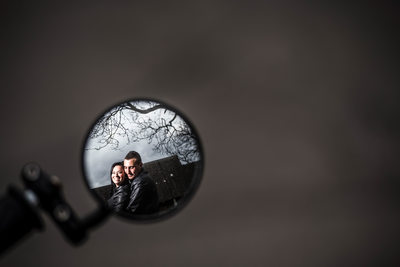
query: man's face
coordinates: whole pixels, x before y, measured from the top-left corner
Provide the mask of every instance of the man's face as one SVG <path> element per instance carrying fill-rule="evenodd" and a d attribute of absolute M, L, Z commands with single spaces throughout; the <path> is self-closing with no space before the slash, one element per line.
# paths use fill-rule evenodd
<path fill-rule="evenodd" d="M 131 180 L 135 178 L 140 172 L 142 168 L 142 163 L 137 163 L 135 158 L 127 160 L 126 158 L 124 161 L 124 170 L 129 180 Z"/>

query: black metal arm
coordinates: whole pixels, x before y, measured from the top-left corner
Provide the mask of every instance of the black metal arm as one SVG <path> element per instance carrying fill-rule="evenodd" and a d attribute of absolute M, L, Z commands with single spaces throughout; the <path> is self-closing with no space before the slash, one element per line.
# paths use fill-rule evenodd
<path fill-rule="evenodd" d="M 21 176 L 25 187 L 24 193 L 15 187 L 10 186 L 6 196 L 0 198 L 0 254 L 35 229 L 40 230 L 44 230 L 44 224 L 39 214 L 39 209 L 44 210 L 52 219 L 64 235 L 66 239 L 74 245 L 79 245 L 86 239 L 88 230 L 96 226 L 106 219 L 110 213 L 105 206 L 100 204 L 99 208 L 80 220 L 71 207 L 66 201 L 63 195 L 61 182 L 59 178 L 55 176 L 51 176 L 46 173 L 35 163 L 29 163 L 22 168 Z"/>

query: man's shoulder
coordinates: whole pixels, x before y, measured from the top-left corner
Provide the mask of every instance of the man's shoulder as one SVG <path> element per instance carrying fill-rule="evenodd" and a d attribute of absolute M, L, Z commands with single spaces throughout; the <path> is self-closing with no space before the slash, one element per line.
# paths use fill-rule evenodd
<path fill-rule="evenodd" d="M 147 171 L 142 171 L 137 177 L 133 179 L 131 186 L 144 185 L 150 184 L 154 183 L 152 179 L 150 177 Z"/>
<path fill-rule="evenodd" d="M 147 171 L 143 170 L 134 180 L 142 181 L 144 180 L 149 179 L 151 180 L 149 173 Z"/>

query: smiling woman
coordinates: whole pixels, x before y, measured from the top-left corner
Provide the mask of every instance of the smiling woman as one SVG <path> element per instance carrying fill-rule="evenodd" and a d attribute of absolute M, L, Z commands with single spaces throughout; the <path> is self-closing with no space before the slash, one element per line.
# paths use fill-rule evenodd
<path fill-rule="evenodd" d="M 130 189 L 128 181 L 124 172 L 123 162 L 117 162 L 112 164 L 111 169 L 111 184 L 110 197 L 107 203 L 110 209 L 116 212 L 122 212 L 126 209 L 129 199 L 130 193 Z"/>
<path fill-rule="evenodd" d="M 203 155 L 199 137 L 192 125 L 184 116 L 173 108 L 161 102 L 147 99 L 138 99 L 124 102 L 111 107 L 98 118 L 89 131 L 84 146 L 82 158 L 83 173 L 87 184 L 92 193 L 120 216 L 140 220 L 157 220 L 166 216 L 173 214 L 187 203 L 193 195 L 200 183 L 203 167 Z"/>

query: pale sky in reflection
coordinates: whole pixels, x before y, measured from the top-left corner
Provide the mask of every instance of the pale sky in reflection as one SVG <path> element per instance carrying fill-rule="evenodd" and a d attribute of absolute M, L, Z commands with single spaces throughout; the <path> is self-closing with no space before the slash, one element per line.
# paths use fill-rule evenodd
<path fill-rule="evenodd" d="M 90 138 L 88 139 L 85 147 L 90 149 L 85 150 L 84 157 L 84 165 L 85 171 L 90 188 L 94 188 L 110 184 L 110 177 L 109 177 L 111 165 L 115 162 L 122 161 L 127 153 L 132 150 L 137 151 L 141 156 L 144 163 L 170 156 L 153 151 L 154 144 L 154 140 L 150 143 L 146 140 L 142 140 L 138 142 L 132 142 L 127 145 L 127 137 L 121 136 L 114 137 L 119 141 L 119 149 L 113 149 L 110 145 L 98 150 L 93 148 L 99 147 L 99 142 L 100 138 Z M 170 111 L 165 112 L 165 109 L 159 109 L 147 114 L 139 114 L 139 119 L 145 119 L 159 120 L 162 118 L 169 120 L 173 117 L 175 113 Z M 122 122 L 125 127 L 132 127 L 135 125 L 131 120 L 129 113 L 134 111 L 124 111 L 126 118 L 122 117 Z M 145 109 L 155 105 L 154 101 L 151 105 L 144 102 L 134 102 L 135 106 L 141 109 Z M 182 122 L 181 118 L 178 116 L 174 123 Z"/>

